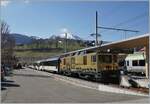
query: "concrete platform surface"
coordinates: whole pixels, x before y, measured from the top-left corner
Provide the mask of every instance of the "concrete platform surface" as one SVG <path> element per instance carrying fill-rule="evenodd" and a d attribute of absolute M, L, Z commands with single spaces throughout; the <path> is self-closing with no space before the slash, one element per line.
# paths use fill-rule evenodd
<path fill-rule="evenodd" d="M 148 97 L 140 96 L 129 95 L 112 93 L 100 91 L 98 91 L 94 89 L 87 88 L 80 86 L 76 86 L 65 82 L 60 80 L 57 80 L 51 76 L 53 75 L 45 72 L 39 72 L 31 69 L 25 68 L 27 69 L 15 70 L 14 69 L 13 76 L 6 77 L 7 80 L 6 81 L 1 83 L 2 84 L 1 97 L 2 103 L 106 103 L 129 102 L 144 103 L 148 103 Z"/>

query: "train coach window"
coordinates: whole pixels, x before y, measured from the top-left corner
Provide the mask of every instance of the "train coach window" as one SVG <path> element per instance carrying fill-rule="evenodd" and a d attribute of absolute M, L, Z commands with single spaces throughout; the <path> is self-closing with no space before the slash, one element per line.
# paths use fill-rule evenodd
<path fill-rule="evenodd" d="M 126 65 L 129 66 L 129 61 L 126 61 Z"/>
<path fill-rule="evenodd" d="M 64 59 L 63 62 L 64 66 L 66 63 L 66 59 Z"/>
<path fill-rule="evenodd" d="M 139 66 L 145 66 L 145 60 L 139 60 Z"/>
<path fill-rule="evenodd" d="M 71 63 L 74 64 L 75 64 L 75 58 L 73 56 L 71 59 Z"/>
<path fill-rule="evenodd" d="M 87 56 L 83 56 L 83 64 L 86 65 L 87 65 Z"/>
<path fill-rule="evenodd" d="M 50 61 L 48 64 L 51 66 L 57 66 L 58 62 L 59 61 Z"/>
<path fill-rule="evenodd" d="M 132 66 L 138 66 L 138 60 L 133 60 L 132 62 Z"/>
<path fill-rule="evenodd" d="M 96 62 L 96 55 L 92 55 L 94 56 L 91 56 L 91 60 L 92 62 Z"/>
<path fill-rule="evenodd" d="M 42 65 L 47 66 L 56 66 L 57 65 L 57 61 L 46 61 L 42 63 Z"/>

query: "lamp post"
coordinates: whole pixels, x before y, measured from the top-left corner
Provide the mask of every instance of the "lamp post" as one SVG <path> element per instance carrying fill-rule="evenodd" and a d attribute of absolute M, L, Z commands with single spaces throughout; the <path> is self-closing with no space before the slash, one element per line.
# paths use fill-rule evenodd
<path fill-rule="evenodd" d="M 65 32 L 65 54 L 67 51 L 67 32 Z"/>

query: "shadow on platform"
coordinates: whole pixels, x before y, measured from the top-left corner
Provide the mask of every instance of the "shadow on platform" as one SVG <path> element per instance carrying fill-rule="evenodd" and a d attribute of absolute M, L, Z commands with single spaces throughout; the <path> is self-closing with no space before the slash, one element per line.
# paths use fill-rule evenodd
<path fill-rule="evenodd" d="M 47 78 L 53 78 L 51 76 L 41 75 L 28 74 L 14 74 L 14 76 L 18 76 L 29 77 L 34 77 Z"/>
<path fill-rule="evenodd" d="M 1 82 L 1 90 L 6 90 L 8 86 L 9 87 L 19 87 L 21 86 L 15 83 L 13 82 L 15 81 L 9 80 L 5 80 Z"/>

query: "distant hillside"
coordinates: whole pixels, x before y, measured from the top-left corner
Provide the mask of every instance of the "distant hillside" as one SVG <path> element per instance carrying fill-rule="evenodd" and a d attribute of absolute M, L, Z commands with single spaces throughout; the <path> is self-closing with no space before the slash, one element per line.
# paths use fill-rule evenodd
<path fill-rule="evenodd" d="M 30 36 L 32 37 L 28 36 L 22 34 L 14 33 L 9 34 L 15 39 L 17 45 L 22 44 L 28 44 L 32 42 L 32 41 L 36 39 L 36 37 Z"/>
<path fill-rule="evenodd" d="M 58 39 L 60 40 L 54 39 L 38 39 L 36 40 L 35 40 L 31 43 L 30 44 L 18 45 L 15 47 L 15 55 L 21 60 L 27 62 L 33 62 L 31 61 L 42 59 L 47 58 L 58 55 L 64 53 L 65 49 L 65 43 L 64 39 Z M 81 40 L 76 40 L 68 39 L 67 42 L 67 50 L 68 52 L 71 51 L 84 48 L 85 47 L 84 42 L 80 41 Z"/>

